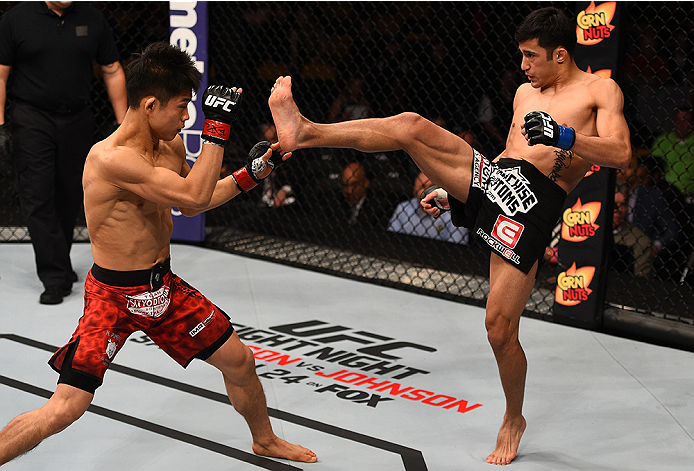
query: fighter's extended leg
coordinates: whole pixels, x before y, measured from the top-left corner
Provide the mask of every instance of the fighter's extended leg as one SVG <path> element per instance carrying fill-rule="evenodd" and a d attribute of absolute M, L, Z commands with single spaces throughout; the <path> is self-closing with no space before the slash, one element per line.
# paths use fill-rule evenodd
<path fill-rule="evenodd" d="M 228 395 L 233 406 L 245 419 L 250 429 L 253 441 L 252 450 L 258 455 L 282 458 L 302 462 L 313 462 L 317 460 L 315 453 L 299 445 L 289 443 L 281 439 L 274 434 L 267 411 L 266 399 L 260 382 L 255 372 L 255 362 L 251 352 L 239 339 L 235 332 L 231 338 L 210 357 L 207 362 L 218 368 L 223 374 L 224 380 Z"/>
<path fill-rule="evenodd" d="M 293 98 L 291 86 L 291 77 L 279 77 L 273 87 L 268 101 L 277 130 L 279 142 L 284 151 L 316 147 L 350 148 L 369 153 L 403 150 L 409 154 L 421 170 L 434 182 L 462 201 L 466 201 L 470 182 L 472 155 L 472 149 L 464 140 L 415 113 L 403 113 L 392 117 L 354 120 L 328 124 L 319 124 L 310 121 L 301 114 Z"/>
<path fill-rule="evenodd" d="M 526 421 L 522 414 L 527 366 L 526 358 L 518 338 L 520 318 L 534 284 L 537 263 L 527 275 L 513 267 L 496 255 L 492 253 L 490 264 L 490 291 L 487 304 L 486 325 L 489 342 L 493 350 L 497 363 L 500 377 L 506 400 L 506 409 L 502 425 L 499 431 L 495 450 L 487 457 L 486 462 L 498 465 L 508 465 L 516 456 L 520 441 L 526 426 Z"/>
<path fill-rule="evenodd" d="M 84 414 L 93 398 L 93 394 L 65 384 L 58 384 L 55 392 L 45 405 L 38 409 L 21 415 L 13 419 L 0 433 L 0 465 L 5 463 L 33 449 L 44 439 L 63 430 Z"/>

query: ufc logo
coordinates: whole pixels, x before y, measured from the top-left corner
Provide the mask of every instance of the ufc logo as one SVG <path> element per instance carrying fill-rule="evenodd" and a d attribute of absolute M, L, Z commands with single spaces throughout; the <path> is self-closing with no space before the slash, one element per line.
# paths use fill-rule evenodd
<path fill-rule="evenodd" d="M 499 215 L 493 229 L 491 235 L 508 247 L 514 249 L 524 229 L 523 225 L 502 215 Z"/>
<path fill-rule="evenodd" d="M 205 100 L 205 105 L 209 106 L 213 108 L 217 108 L 220 104 L 222 109 L 223 110 L 228 112 L 232 111 L 233 102 L 230 101 L 224 98 L 212 95 L 208 95 Z"/>
<path fill-rule="evenodd" d="M 551 121 L 549 117 L 544 115 L 541 116 L 543 123 L 543 131 L 545 136 L 549 138 L 553 138 L 553 128 L 551 125 Z"/>

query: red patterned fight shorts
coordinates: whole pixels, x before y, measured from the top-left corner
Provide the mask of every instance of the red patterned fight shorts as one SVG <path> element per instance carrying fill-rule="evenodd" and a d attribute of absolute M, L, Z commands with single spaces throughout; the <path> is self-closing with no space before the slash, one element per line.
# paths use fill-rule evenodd
<path fill-rule="evenodd" d="M 207 359 L 234 333 L 228 316 L 193 287 L 171 272 L 168 260 L 153 269 L 128 272 L 107 270 L 94 265 L 90 271 L 85 282 L 84 313 L 69 343 L 56 352 L 48 364 L 61 375 L 58 383 L 65 383 L 92 393 L 103 383 L 104 374 L 112 361 L 127 339 L 133 332 L 142 331 L 170 356 L 185 368 L 194 358 Z"/>

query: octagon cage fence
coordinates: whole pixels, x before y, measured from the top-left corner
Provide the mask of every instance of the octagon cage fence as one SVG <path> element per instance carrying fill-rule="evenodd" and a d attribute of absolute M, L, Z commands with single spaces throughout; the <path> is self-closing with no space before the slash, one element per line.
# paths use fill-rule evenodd
<path fill-rule="evenodd" d="M 532 10 L 550 3 L 537 2 L 209 2 L 209 83 L 244 87 L 244 102 L 225 156 L 222 173 L 244 165 L 249 148 L 272 131 L 267 97 L 277 75 L 292 75 L 296 99 L 304 115 L 318 122 L 386 116 L 412 110 L 468 140 L 485 155 L 496 156 L 504 147 L 514 91 L 525 79 L 520 69 L 520 54 L 513 38 L 515 26 Z M 404 152 L 365 154 L 349 150 L 314 149 L 296 152 L 289 163 L 253 191 L 207 213 L 205 246 L 481 306 L 488 292 L 488 254 L 479 241 L 441 221 L 423 227 L 414 213 L 393 214 L 413 197 L 418 170 Z M 655 216 L 641 231 L 633 220 L 627 235 L 615 236 L 611 247 L 601 330 L 694 351 L 694 308 L 692 304 L 694 220 L 694 141 L 691 124 L 694 38 L 694 4 L 687 2 L 624 2 L 622 43 L 616 79 L 625 93 L 625 114 L 630 128 L 634 155 L 632 167 L 616 173 L 616 188 L 625 192 L 625 207 L 634 202 L 638 187 L 646 187 L 658 195 L 646 201 Z M 169 4 L 165 2 L 94 2 L 112 26 L 124 66 L 150 42 L 169 40 Z M 24 225 L 14 182 L 11 158 L 0 161 L 0 242 L 26 242 L 30 237 Z M 524 315 L 552 321 L 557 266 L 550 260 L 543 265 Z M 91 102 L 97 118 L 96 143 L 116 128 L 102 79 L 95 78 Z M 671 165 L 659 146 L 682 120 L 688 121 L 688 149 L 676 165 Z M 368 184 L 367 199 L 357 210 L 347 204 L 347 193 Z M 75 241 L 89 241 L 83 217 L 75 233 Z M 343 185 L 347 166 L 365 171 Z M 571 14 L 577 6 L 571 1 L 551 3 Z M 0 2 L 1 14 L 17 2 Z"/>

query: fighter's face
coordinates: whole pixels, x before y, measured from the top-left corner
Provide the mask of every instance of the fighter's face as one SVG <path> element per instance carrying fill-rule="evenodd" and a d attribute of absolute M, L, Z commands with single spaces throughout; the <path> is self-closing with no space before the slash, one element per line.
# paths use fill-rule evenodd
<path fill-rule="evenodd" d="M 528 78 L 531 84 L 535 88 L 540 88 L 549 83 L 556 73 L 555 67 L 556 65 L 551 55 L 548 56 L 548 51 L 540 46 L 537 38 L 519 43 L 519 49 L 522 54 L 521 68 Z"/>
<path fill-rule="evenodd" d="M 188 104 L 191 100 L 191 93 L 187 93 L 172 97 L 164 106 L 158 99 L 154 104 L 150 119 L 151 126 L 163 140 L 168 141 L 173 140 L 185 125 L 185 121 L 189 119 Z"/>

